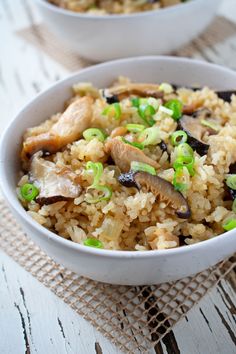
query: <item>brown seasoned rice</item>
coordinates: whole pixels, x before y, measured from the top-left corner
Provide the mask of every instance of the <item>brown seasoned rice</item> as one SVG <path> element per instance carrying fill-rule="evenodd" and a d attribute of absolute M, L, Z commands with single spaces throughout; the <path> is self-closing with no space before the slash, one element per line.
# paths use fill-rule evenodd
<path fill-rule="evenodd" d="M 231 218 L 236 218 L 235 214 L 232 210 L 232 200 L 226 198 L 225 181 L 230 165 L 236 162 L 236 96 L 232 96 L 231 104 L 219 98 L 215 92 L 206 87 L 197 91 L 184 88 L 179 89 L 174 93 L 165 94 L 165 100 L 176 97 L 186 105 L 196 104 L 200 107 L 208 108 L 220 128 L 219 132 L 214 135 L 205 134 L 204 142 L 210 145 L 208 155 L 200 156 L 195 150 L 195 176 L 190 176 L 186 168 L 186 176 L 187 190 L 182 193 L 187 200 L 192 213 L 189 219 L 180 219 L 165 201 L 158 201 L 152 192 L 123 186 L 117 180 L 117 170 L 114 164 L 109 163 L 104 143 L 95 138 L 88 142 L 82 138 L 67 145 L 64 149 L 46 157 L 60 168 L 64 167 L 69 168 L 80 177 L 80 184 L 82 188 L 82 192 L 77 198 L 59 201 L 49 205 L 41 204 L 36 201 L 27 202 L 22 200 L 23 205 L 32 218 L 42 225 L 60 236 L 81 244 L 88 237 L 96 238 L 101 241 L 105 249 L 114 250 L 135 250 L 140 251 L 154 249 L 166 249 L 207 240 L 224 232 L 223 223 Z M 129 98 L 123 99 L 120 103 L 122 113 L 119 121 L 102 113 L 107 104 L 100 95 L 99 91 L 93 87 L 83 83 L 74 86 L 72 102 L 82 95 L 94 96 L 92 127 L 103 128 L 108 135 L 116 127 L 130 123 L 140 124 L 140 118 L 136 108 L 132 106 Z M 170 136 L 177 128 L 177 122 L 164 112 L 158 112 L 155 116 L 156 123 L 160 131 L 160 138 L 167 144 L 170 155 L 170 162 L 167 152 L 161 150 L 160 145 L 144 147 L 144 153 L 158 163 L 157 172 L 159 176 L 172 183 L 174 175 L 173 163 L 175 159 L 175 150 L 170 142 Z M 85 166 L 88 161 L 103 162 L 104 170 L 99 184 L 111 186 L 113 192 L 110 200 L 103 200 L 95 204 L 86 203 L 86 195 L 90 193 L 87 187 L 93 183 L 93 175 L 91 170 L 86 170 Z M 59 113 L 37 127 L 29 128 L 25 134 L 24 140 L 30 136 L 36 136 L 49 130 L 62 114 Z M 18 189 L 30 180 L 28 173 L 22 172 L 18 185 Z"/>

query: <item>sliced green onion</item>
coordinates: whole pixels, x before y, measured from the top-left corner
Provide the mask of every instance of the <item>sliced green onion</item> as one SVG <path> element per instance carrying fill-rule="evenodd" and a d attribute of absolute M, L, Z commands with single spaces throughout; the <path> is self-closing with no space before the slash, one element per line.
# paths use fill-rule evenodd
<path fill-rule="evenodd" d="M 152 128 L 147 128 L 140 133 L 138 139 L 143 145 L 144 146 L 152 145 L 156 145 L 161 142 L 160 136 L 160 132 L 158 127 L 150 127 Z"/>
<path fill-rule="evenodd" d="M 224 229 L 224 230 L 229 231 L 235 228 L 236 228 L 236 219 L 235 219 L 231 218 L 233 219 L 229 219 L 222 225 Z"/>
<path fill-rule="evenodd" d="M 111 187 L 104 185 L 98 185 L 94 186 L 91 186 L 87 189 L 92 189 L 92 188 L 103 193 L 101 196 L 96 197 L 92 197 L 90 196 L 85 198 L 85 201 L 90 204 L 94 204 L 99 202 L 102 201 L 106 201 L 110 199 L 112 195 L 112 191 Z"/>
<path fill-rule="evenodd" d="M 182 115 L 182 110 L 183 106 L 182 102 L 177 99 L 173 99 L 168 101 L 164 104 L 164 106 L 173 111 L 172 117 L 174 120 L 178 120 Z"/>
<path fill-rule="evenodd" d="M 165 94 L 169 94 L 173 92 L 173 88 L 170 84 L 166 83 L 161 83 L 159 87 L 159 90 L 164 92 Z"/>
<path fill-rule="evenodd" d="M 140 103 L 140 99 L 138 98 L 134 98 L 132 99 L 131 100 L 132 106 L 138 108 Z"/>
<path fill-rule="evenodd" d="M 193 156 L 181 156 L 176 159 L 173 164 L 174 169 L 177 170 L 180 168 L 186 167 L 187 168 L 190 175 L 193 176 L 194 176 L 195 172 L 194 167 L 195 160 Z"/>
<path fill-rule="evenodd" d="M 187 138 L 187 134 L 184 131 L 180 130 L 176 131 L 171 135 L 171 142 L 173 146 L 178 146 L 178 145 L 186 142 L 188 137 Z"/>
<path fill-rule="evenodd" d="M 120 103 L 116 102 L 114 103 L 109 105 L 103 110 L 102 115 L 110 115 L 116 119 L 116 120 L 120 119 L 121 115 L 122 111 L 121 113 L 121 108 Z"/>
<path fill-rule="evenodd" d="M 187 156 L 193 156 L 194 154 L 194 152 L 192 148 L 189 144 L 185 143 L 183 143 L 177 146 L 177 155 L 178 157 Z"/>
<path fill-rule="evenodd" d="M 83 136 L 86 141 L 90 141 L 95 138 L 96 138 L 100 141 L 103 142 L 106 138 L 106 137 L 105 133 L 101 130 L 97 128 L 90 128 L 88 129 L 83 132 Z"/>
<path fill-rule="evenodd" d="M 202 118 L 201 123 L 202 125 L 210 128 L 216 131 L 216 132 L 220 130 L 219 126 L 213 122 L 203 119 Z"/>
<path fill-rule="evenodd" d="M 20 190 L 20 194 L 23 199 L 29 202 L 33 201 L 39 194 L 39 190 L 35 185 L 30 183 L 27 183 L 22 186 L 21 186 Z"/>
<path fill-rule="evenodd" d="M 122 141 L 125 143 L 135 147 L 141 150 L 145 149 L 144 148 L 144 145 L 142 143 L 136 142 L 131 142 L 124 138 L 122 138 Z"/>
<path fill-rule="evenodd" d="M 139 105 L 148 105 L 148 98 L 140 98 L 139 101 Z"/>
<path fill-rule="evenodd" d="M 132 161 L 131 164 L 131 170 L 136 171 L 141 171 L 150 173 L 152 175 L 156 175 L 156 169 L 151 166 L 145 163 L 134 161 Z"/>
<path fill-rule="evenodd" d="M 161 112 L 166 114 L 172 117 L 173 113 L 173 110 L 170 109 L 165 107 L 166 106 L 161 105 L 158 110 L 158 112 Z"/>
<path fill-rule="evenodd" d="M 183 168 L 178 168 L 175 172 L 174 174 L 173 183 L 174 188 L 178 191 L 182 192 L 187 190 L 187 184 L 185 183 L 185 179 L 184 172 Z"/>
<path fill-rule="evenodd" d="M 155 113 L 156 112 L 153 106 L 145 104 L 139 106 L 138 111 L 139 115 L 141 118 L 147 125 L 152 126 L 155 124 L 155 120 L 152 117 Z"/>
<path fill-rule="evenodd" d="M 236 199 L 234 199 L 232 206 L 232 211 L 236 213 Z"/>
<path fill-rule="evenodd" d="M 233 174 L 229 175 L 226 179 L 226 183 L 228 187 L 234 190 L 236 190 L 236 174 Z"/>
<path fill-rule="evenodd" d="M 89 188 L 93 188 L 97 186 L 101 177 L 101 176 L 103 172 L 103 167 L 102 163 L 98 162 L 96 162 L 88 161 L 86 165 L 86 169 L 88 170 L 92 170 L 94 175 L 94 180 L 92 184 Z"/>
<path fill-rule="evenodd" d="M 96 248 L 104 248 L 102 242 L 94 238 L 88 238 L 84 240 L 83 243 L 86 246 Z"/>
<path fill-rule="evenodd" d="M 127 124 L 126 127 L 129 132 L 137 133 L 142 132 L 145 128 L 145 126 L 140 124 Z"/>
<path fill-rule="evenodd" d="M 159 106 L 159 103 L 157 99 L 153 97 L 149 97 L 147 100 L 147 104 L 148 104 L 154 107 L 155 110 L 157 110 Z"/>

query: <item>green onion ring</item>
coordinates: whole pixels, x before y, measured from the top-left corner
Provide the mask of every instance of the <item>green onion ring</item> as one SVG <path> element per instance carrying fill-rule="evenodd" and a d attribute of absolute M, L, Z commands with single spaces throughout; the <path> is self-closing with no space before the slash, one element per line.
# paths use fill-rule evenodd
<path fill-rule="evenodd" d="M 177 170 L 180 168 L 185 167 L 187 168 L 190 175 L 192 176 L 196 175 L 195 174 L 194 166 L 195 160 L 193 156 L 181 156 L 176 159 L 173 164 L 174 169 Z"/>
<path fill-rule="evenodd" d="M 121 113 L 121 108 L 120 103 L 116 102 L 112 104 L 107 106 L 104 110 L 103 109 L 102 115 L 109 115 L 113 116 L 116 120 L 119 120 L 121 116 L 122 112 Z"/>
<path fill-rule="evenodd" d="M 171 135 L 171 143 L 173 146 L 177 146 L 183 143 L 186 143 L 187 141 L 188 136 L 187 135 L 184 131 L 180 130 L 176 131 Z"/>
<path fill-rule="evenodd" d="M 194 152 L 191 146 L 190 145 L 186 143 L 183 143 L 177 146 L 177 155 L 178 157 L 189 156 L 193 156 L 194 154 Z"/>
<path fill-rule="evenodd" d="M 88 129 L 87 129 L 83 132 L 83 136 L 86 141 L 90 141 L 95 138 L 97 138 L 99 141 L 104 142 L 104 141 L 106 138 L 106 137 L 105 133 L 101 130 L 97 128 L 90 128 Z"/>
<path fill-rule="evenodd" d="M 84 240 L 83 243 L 86 246 L 96 248 L 104 248 L 102 243 L 101 241 L 94 238 L 88 238 Z"/>
<path fill-rule="evenodd" d="M 145 163 L 134 161 L 132 161 L 131 164 L 131 170 L 134 171 L 141 171 L 146 172 L 152 175 L 156 175 L 157 174 L 155 168 Z"/>
<path fill-rule="evenodd" d="M 39 194 L 39 190 L 35 185 L 30 183 L 27 183 L 22 186 L 21 186 L 20 190 L 20 194 L 23 199 L 29 202 L 33 201 Z"/>
<path fill-rule="evenodd" d="M 152 117 L 156 112 L 153 106 L 145 104 L 143 104 L 139 106 L 138 111 L 139 115 L 141 118 L 147 125 L 152 126 L 155 124 L 155 120 Z"/>
<path fill-rule="evenodd" d="M 135 133 L 139 133 L 142 132 L 145 128 L 145 126 L 140 124 L 128 124 L 127 123 L 126 128 L 129 132 Z"/>
<path fill-rule="evenodd" d="M 91 186 L 87 189 L 95 189 L 95 190 L 103 192 L 103 195 L 98 197 L 87 197 L 86 196 L 85 201 L 90 204 L 94 204 L 99 202 L 102 201 L 106 201 L 110 200 L 110 199 L 112 195 L 112 191 L 111 187 L 104 185 L 98 185 L 94 186 Z"/>
<path fill-rule="evenodd" d="M 181 118 L 182 114 L 183 105 L 182 102 L 177 99 L 173 99 L 168 101 L 163 105 L 167 108 L 173 111 L 172 118 L 175 120 L 179 120 Z"/>
<path fill-rule="evenodd" d="M 143 145 L 144 146 L 152 145 L 156 145 L 161 142 L 160 136 L 160 132 L 158 127 L 149 127 L 151 128 L 147 128 L 140 133 L 138 139 Z"/>
<path fill-rule="evenodd" d="M 187 190 L 187 184 L 183 182 L 184 178 L 184 173 L 183 168 L 178 168 L 175 172 L 174 174 L 173 183 L 174 188 L 178 191 L 182 192 Z"/>
<path fill-rule="evenodd" d="M 97 186 L 100 180 L 101 176 L 103 172 L 103 166 L 101 162 L 96 162 L 88 161 L 86 165 L 86 169 L 88 170 L 92 170 L 94 175 L 94 180 L 92 184 L 89 188 L 93 188 Z"/>
<path fill-rule="evenodd" d="M 234 190 L 236 190 L 236 174 L 230 174 L 232 175 L 228 175 L 228 177 L 226 179 L 226 183 L 228 187 Z"/>
<path fill-rule="evenodd" d="M 232 229 L 236 228 L 236 219 L 232 218 L 233 219 L 229 219 L 222 225 L 224 230 L 227 231 L 234 230 Z"/>

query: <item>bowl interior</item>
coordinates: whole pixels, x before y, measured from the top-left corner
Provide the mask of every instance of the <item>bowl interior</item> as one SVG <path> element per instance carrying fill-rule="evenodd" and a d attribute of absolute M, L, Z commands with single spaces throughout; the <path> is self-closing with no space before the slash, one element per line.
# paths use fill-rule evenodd
<path fill-rule="evenodd" d="M 126 76 L 135 81 L 155 83 L 167 82 L 177 84 L 190 86 L 196 84 L 202 86 L 206 85 L 214 89 L 224 90 L 225 89 L 234 89 L 236 85 L 236 73 L 228 69 L 214 65 L 187 59 L 180 59 L 168 57 L 146 57 L 142 58 L 132 58 L 110 62 L 85 69 L 58 83 L 39 95 L 22 110 L 12 122 L 4 134 L 2 138 L 0 150 L 0 176 L 3 192 L 12 207 L 16 210 L 23 210 L 17 198 L 15 190 L 17 180 L 19 176 L 19 152 L 21 148 L 22 136 L 26 129 L 36 125 L 50 117 L 53 114 L 62 110 L 65 102 L 71 95 L 71 86 L 76 83 L 81 82 L 91 82 L 98 87 L 105 87 L 113 82 L 119 75 Z"/>

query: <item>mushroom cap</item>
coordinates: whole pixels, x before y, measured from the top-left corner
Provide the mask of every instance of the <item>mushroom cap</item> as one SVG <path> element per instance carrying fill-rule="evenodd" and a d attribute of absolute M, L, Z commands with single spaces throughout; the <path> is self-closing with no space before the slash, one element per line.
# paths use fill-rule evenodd
<path fill-rule="evenodd" d="M 30 180 L 39 188 L 40 192 L 37 198 L 37 202 L 41 204 L 51 204 L 57 201 L 61 200 L 65 200 L 69 198 L 75 198 L 79 196 L 81 192 L 81 188 L 78 182 L 78 176 L 72 170 L 67 167 L 60 168 L 54 163 L 41 158 L 42 154 L 43 153 L 39 152 L 34 154 L 32 159 L 29 173 L 30 175 Z"/>
<path fill-rule="evenodd" d="M 159 198 L 160 201 L 165 201 L 167 204 L 172 206 L 176 211 L 176 215 L 180 218 L 186 219 L 191 216 L 191 212 L 189 207 L 187 201 L 181 193 L 175 190 L 172 184 L 161 177 L 152 175 L 146 172 L 139 171 L 137 172 L 131 171 L 125 174 L 121 174 L 118 179 L 121 184 L 127 187 L 135 187 L 139 189 L 145 188 L 147 190 L 153 193 L 156 198 Z"/>

